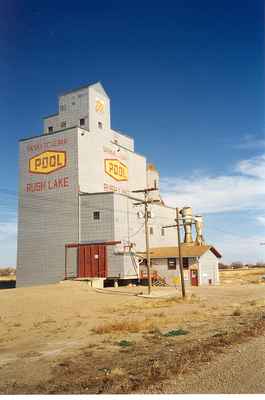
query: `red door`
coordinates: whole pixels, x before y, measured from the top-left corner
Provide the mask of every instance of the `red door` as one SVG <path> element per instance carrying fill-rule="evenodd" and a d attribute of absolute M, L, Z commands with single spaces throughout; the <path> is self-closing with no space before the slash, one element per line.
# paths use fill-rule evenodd
<path fill-rule="evenodd" d="M 106 245 L 94 245 L 80 245 L 78 250 L 79 252 L 79 271 L 78 276 L 83 278 L 84 277 L 106 277 L 107 275 Z"/>
<path fill-rule="evenodd" d="M 198 286 L 198 270 L 190 270 L 191 284 L 193 286 Z"/>

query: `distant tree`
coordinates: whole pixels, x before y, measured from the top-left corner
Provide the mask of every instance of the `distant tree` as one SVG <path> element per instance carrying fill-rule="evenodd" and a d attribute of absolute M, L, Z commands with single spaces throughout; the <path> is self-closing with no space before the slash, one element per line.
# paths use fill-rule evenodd
<path fill-rule="evenodd" d="M 230 265 L 219 262 L 218 264 L 218 268 L 221 270 L 222 269 L 229 269 L 230 267 Z"/>
<path fill-rule="evenodd" d="M 234 262 L 231 263 L 231 268 L 236 269 L 243 268 L 243 266 L 244 266 L 242 262 L 238 261 Z"/>
<path fill-rule="evenodd" d="M 260 261 L 256 263 L 255 266 L 256 267 L 261 268 L 265 267 L 265 261 Z"/>
<path fill-rule="evenodd" d="M 14 268 L 9 267 L 7 268 L 0 268 L 0 276 L 7 276 L 14 275 L 16 271 L 16 269 Z"/>

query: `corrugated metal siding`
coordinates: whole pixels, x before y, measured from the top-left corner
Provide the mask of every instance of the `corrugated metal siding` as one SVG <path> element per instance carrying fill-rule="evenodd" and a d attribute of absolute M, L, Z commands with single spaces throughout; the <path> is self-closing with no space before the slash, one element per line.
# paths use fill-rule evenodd
<path fill-rule="evenodd" d="M 103 241 L 109 241 L 114 240 L 114 224 L 113 201 L 113 194 L 109 193 L 107 194 L 93 194 L 82 196 L 80 196 L 80 242 Z M 95 221 L 92 214 L 96 211 L 100 211 L 100 219 Z"/>
<path fill-rule="evenodd" d="M 25 141 L 20 143 L 20 181 L 19 194 L 20 192 L 18 219 L 18 243 L 17 266 L 17 287 L 57 282 L 64 278 L 64 247 L 66 243 L 78 241 L 78 187 L 77 164 L 77 130 L 73 129 L 66 132 Z M 29 159 L 44 150 L 45 145 L 54 150 L 63 150 L 67 152 L 67 167 L 48 175 L 32 174 L 28 172 L 28 165 Z M 62 176 L 69 176 L 69 187 L 30 193 L 26 192 L 26 184 L 31 183 L 52 180 Z M 57 146 L 53 145 L 58 139 L 62 140 L 66 137 L 67 143 Z M 30 145 L 40 146 L 33 149 Z"/>

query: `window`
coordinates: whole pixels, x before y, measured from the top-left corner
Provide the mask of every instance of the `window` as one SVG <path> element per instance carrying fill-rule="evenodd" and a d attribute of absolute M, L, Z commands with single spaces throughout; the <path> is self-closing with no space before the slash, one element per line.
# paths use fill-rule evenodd
<path fill-rule="evenodd" d="M 62 121 L 61 124 L 61 128 L 65 128 L 66 126 L 66 121 Z"/>
<path fill-rule="evenodd" d="M 189 259 L 186 257 L 184 257 L 183 260 L 183 269 L 189 269 Z"/>
<path fill-rule="evenodd" d="M 168 270 L 176 270 L 176 258 L 168 258 Z"/>
<path fill-rule="evenodd" d="M 165 236 L 165 230 L 162 226 L 161 231 L 161 236 Z"/>
<path fill-rule="evenodd" d="M 66 111 L 66 105 L 65 104 L 61 104 L 60 107 L 60 111 Z"/>
<path fill-rule="evenodd" d="M 80 121 L 80 126 L 86 125 L 85 124 L 85 118 L 81 118 Z"/>
<path fill-rule="evenodd" d="M 155 178 L 154 183 L 154 188 L 157 189 L 157 180 Z"/>
<path fill-rule="evenodd" d="M 102 122 L 99 121 L 98 124 L 98 128 L 101 129 L 103 128 L 103 126 Z"/>
<path fill-rule="evenodd" d="M 93 219 L 96 220 L 100 220 L 100 212 L 98 211 L 94 211 L 93 214 Z"/>
<path fill-rule="evenodd" d="M 48 128 L 48 132 L 51 133 L 53 132 L 53 126 L 49 126 Z"/>
<path fill-rule="evenodd" d="M 153 227 L 150 227 L 150 235 L 153 235 L 154 234 L 154 230 Z"/>

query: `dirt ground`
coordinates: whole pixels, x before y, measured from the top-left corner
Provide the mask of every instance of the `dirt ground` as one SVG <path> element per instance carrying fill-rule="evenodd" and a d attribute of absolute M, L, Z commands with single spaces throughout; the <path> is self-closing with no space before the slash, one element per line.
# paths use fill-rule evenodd
<path fill-rule="evenodd" d="M 212 360 L 235 343 L 248 340 L 253 336 L 258 336 L 265 333 L 265 284 L 261 282 L 261 276 L 265 274 L 265 268 L 240 271 L 221 271 L 221 282 L 220 286 L 189 288 L 186 301 L 181 300 L 180 292 L 173 288 L 153 288 L 153 294 L 158 297 L 150 299 L 135 295 L 148 292 L 146 287 L 136 287 L 110 288 L 99 291 L 92 289 L 86 282 L 72 282 L 68 281 L 53 285 L 5 290 L 0 290 L 0 393 L 142 393 L 157 382 L 161 383 L 189 372 Z"/>

